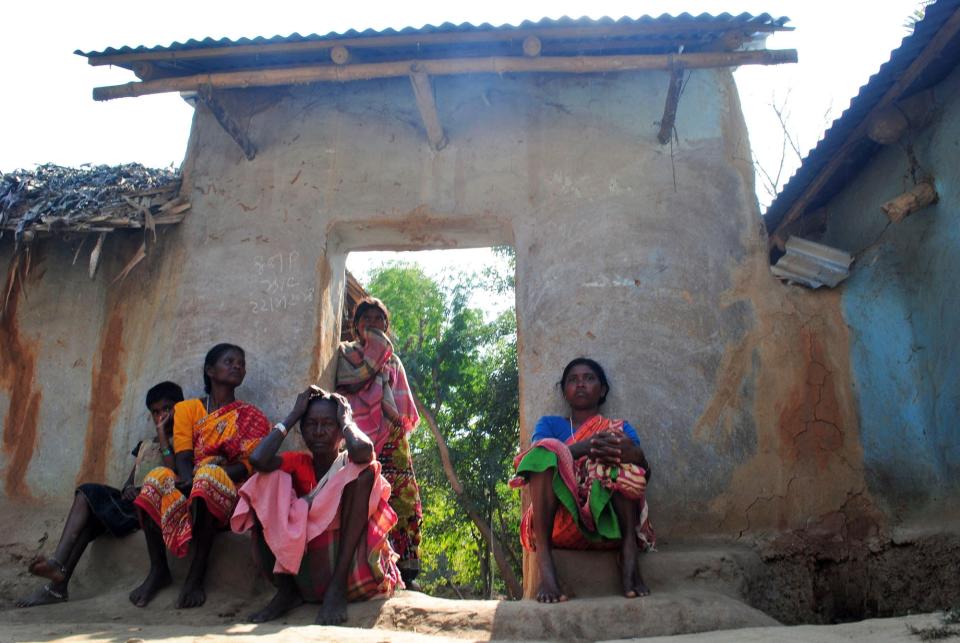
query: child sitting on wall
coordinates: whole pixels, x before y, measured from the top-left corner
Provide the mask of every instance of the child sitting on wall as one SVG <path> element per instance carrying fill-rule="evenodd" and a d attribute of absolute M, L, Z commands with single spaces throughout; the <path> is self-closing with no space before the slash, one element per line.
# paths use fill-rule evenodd
<path fill-rule="evenodd" d="M 85 483 L 77 488 L 73 504 L 68 514 L 59 543 L 52 557 L 37 556 L 29 565 L 29 572 L 50 581 L 31 594 L 16 601 L 17 607 L 28 607 L 68 601 L 68 583 L 81 556 L 90 542 L 107 532 L 118 538 L 131 534 L 140 527 L 133 501 L 137 497 L 145 475 L 157 466 L 173 466 L 174 460 L 171 448 L 174 405 L 184 399 L 181 387 L 173 382 L 165 381 L 154 386 L 146 394 L 146 405 L 151 415 L 156 435 L 139 442 L 131 454 L 137 459 L 121 491 L 103 484 Z"/>

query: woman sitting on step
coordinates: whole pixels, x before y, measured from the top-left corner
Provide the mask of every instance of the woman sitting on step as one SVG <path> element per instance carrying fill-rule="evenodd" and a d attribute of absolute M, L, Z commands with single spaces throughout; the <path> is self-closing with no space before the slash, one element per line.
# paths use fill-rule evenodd
<path fill-rule="evenodd" d="M 237 486 L 247 479 L 250 472 L 249 455 L 269 430 L 269 421 L 256 406 L 236 399 L 235 392 L 246 376 L 245 353 L 239 346 L 224 343 L 214 346 L 205 356 L 203 374 L 206 396 L 202 399 L 190 399 L 177 404 L 174 413 L 173 447 L 175 454 L 175 470 L 160 466 L 149 473 L 135 502 L 145 534 L 151 567 L 143 583 L 129 594 L 130 602 L 139 607 L 145 607 L 160 589 L 172 582 L 165 549 L 169 548 L 177 557 L 185 557 L 193 542 L 193 557 L 186 579 L 176 602 L 177 609 L 202 606 L 206 598 L 204 584 L 209 557 L 217 530 L 226 527 L 237 502 Z"/>
<path fill-rule="evenodd" d="M 516 457 L 514 465 L 518 474 L 511 486 L 528 485 L 532 502 L 521 521 L 521 541 L 526 550 L 535 551 L 539 575 L 538 602 L 553 603 L 568 600 L 558 582 L 552 553 L 553 549 L 620 549 L 622 590 L 627 598 L 649 595 L 638 566 L 638 552 L 654 548 L 655 538 L 648 517 L 645 492 L 650 470 L 635 430 L 626 421 L 604 418 L 598 409 L 606 401 L 609 385 L 602 367 L 594 360 L 581 357 L 571 361 L 564 370 L 559 385 L 570 410 L 567 416 L 543 416 L 537 423 L 530 448 Z"/>
<path fill-rule="evenodd" d="M 253 530 L 262 569 L 273 571 L 272 580 L 279 590 L 267 606 L 250 616 L 252 623 L 273 620 L 306 601 L 323 602 L 315 623 L 334 626 L 347 620 L 347 602 L 391 595 L 395 587 L 404 587 L 388 537 L 398 518 L 389 503 L 391 490 L 376 459 L 373 442 L 353 423 L 349 403 L 342 396 L 312 387 L 300 394 L 286 420 L 277 424 L 250 457 L 256 473 L 240 490 L 240 500 L 230 524 L 236 533 Z M 277 453 L 289 429 L 298 422 L 307 451 Z"/>

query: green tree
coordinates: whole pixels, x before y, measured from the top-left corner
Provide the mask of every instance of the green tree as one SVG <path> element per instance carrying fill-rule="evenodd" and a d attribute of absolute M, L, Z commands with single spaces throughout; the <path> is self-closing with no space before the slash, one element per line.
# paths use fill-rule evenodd
<path fill-rule="evenodd" d="M 391 329 L 415 393 L 436 423 L 464 492 L 459 498 L 450 485 L 433 434 L 424 426 L 413 434 L 412 446 L 424 503 L 423 563 L 422 584 L 432 593 L 489 597 L 507 589 L 494 561 L 490 544 L 475 523 L 484 524 L 502 547 L 501 557 L 519 577 L 520 555 L 518 538 L 519 498 L 506 484 L 519 440 L 519 412 L 515 316 L 511 309 L 488 323 L 481 310 L 470 306 L 471 296 L 478 290 L 492 290 L 503 294 L 512 291 L 512 277 L 488 269 L 482 274 L 461 273 L 438 284 L 413 263 L 391 262 L 372 270 L 367 290 L 384 301 L 391 312 Z"/>

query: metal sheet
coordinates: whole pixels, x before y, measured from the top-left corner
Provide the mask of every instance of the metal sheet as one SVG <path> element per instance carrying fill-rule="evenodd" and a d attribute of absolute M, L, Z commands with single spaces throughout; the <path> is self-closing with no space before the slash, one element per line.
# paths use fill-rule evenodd
<path fill-rule="evenodd" d="M 815 289 L 824 286 L 833 288 L 849 276 L 849 268 L 853 261 L 853 256 L 841 250 L 822 244 L 792 236 L 785 244 L 786 253 L 771 269 L 774 275 L 791 283 L 798 283 Z"/>

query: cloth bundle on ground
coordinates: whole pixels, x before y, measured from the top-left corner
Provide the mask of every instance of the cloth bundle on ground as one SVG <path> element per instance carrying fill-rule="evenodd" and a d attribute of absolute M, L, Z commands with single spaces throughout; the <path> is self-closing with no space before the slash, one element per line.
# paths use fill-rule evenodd
<path fill-rule="evenodd" d="M 649 519 L 648 505 L 638 483 L 647 474 L 644 469 L 634 464 L 607 465 L 582 456 L 575 462 L 567 445 L 585 440 L 598 433 L 605 431 L 624 432 L 624 421 L 612 420 L 597 415 L 582 424 L 565 442 L 552 438 L 538 439 L 528 449 L 517 455 L 514 461 L 517 476 L 509 482 L 515 489 L 526 484 L 525 474 L 545 471 L 554 467 L 553 489 L 563 511 L 557 511 L 552 536 L 552 546 L 562 549 L 614 549 L 623 536 L 612 501 L 613 494 L 618 493 L 636 502 L 639 515 L 635 536 L 642 551 L 655 549 L 655 534 Z M 535 552 L 536 546 L 532 522 L 532 507 L 528 507 L 521 520 L 520 535 L 524 548 Z"/>
<path fill-rule="evenodd" d="M 192 399 L 177 403 L 174 412 L 174 452 L 193 451 L 194 460 L 193 484 L 188 498 L 176 488 L 176 475 L 170 468 L 158 467 L 147 475 L 135 504 L 160 526 L 165 544 L 176 557 L 183 557 L 187 554 L 192 534 L 190 504 L 194 498 L 201 498 L 219 525 L 226 527 L 238 500 L 236 486 L 223 467 L 228 464 L 241 463 L 250 471 L 249 456 L 258 443 L 270 430 L 269 422 L 260 410 L 247 402 L 236 401 L 208 414 L 202 400 Z"/>
<path fill-rule="evenodd" d="M 289 452 L 281 455 L 283 462 L 280 470 L 255 474 L 239 489 L 239 501 L 230 523 L 234 532 L 243 533 L 260 523 L 266 548 L 262 553 L 274 557 L 273 572 L 293 575 L 304 600 L 318 601 L 322 598 L 336 561 L 339 538 L 341 498 L 345 488 L 369 467 L 374 471 L 374 482 L 367 505 L 367 528 L 352 562 L 348 578 L 347 599 L 353 601 L 391 594 L 402 583 L 388 535 L 398 519 L 389 504 L 390 485 L 382 475 L 380 463 L 375 460 L 369 464 L 359 465 L 349 461 L 345 452 L 341 453 L 323 478 L 316 482 L 311 454 Z"/>

